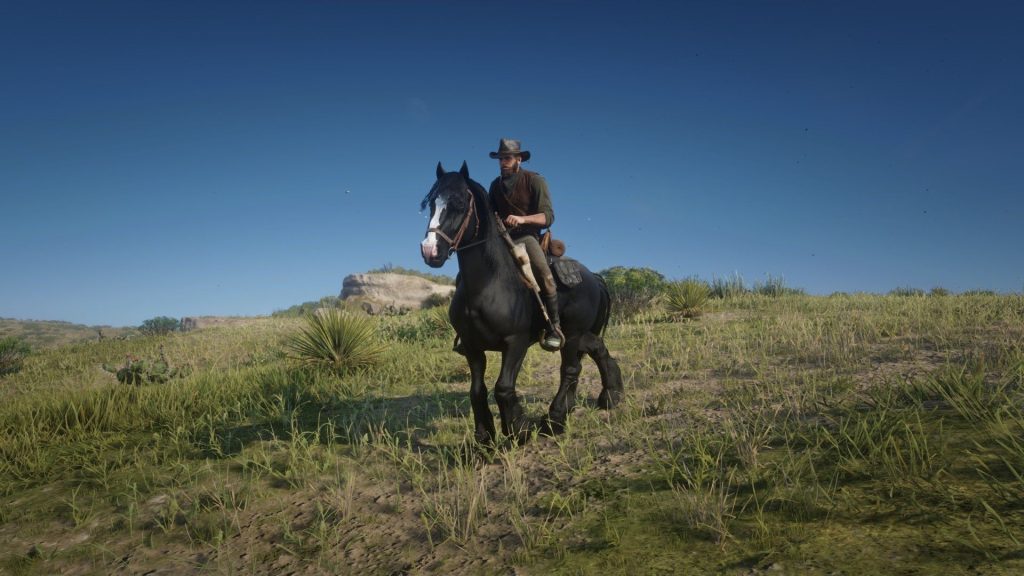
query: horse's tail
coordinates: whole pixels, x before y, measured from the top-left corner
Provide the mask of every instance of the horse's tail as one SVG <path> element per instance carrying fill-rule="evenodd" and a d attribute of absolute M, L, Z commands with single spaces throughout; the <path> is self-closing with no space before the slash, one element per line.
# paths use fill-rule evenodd
<path fill-rule="evenodd" d="M 601 300 L 598 313 L 598 317 L 594 325 L 590 331 L 599 336 L 603 337 L 606 329 L 610 320 L 612 307 L 610 293 L 606 283 L 602 276 L 594 274 L 600 286 L 601 292 Z"/>

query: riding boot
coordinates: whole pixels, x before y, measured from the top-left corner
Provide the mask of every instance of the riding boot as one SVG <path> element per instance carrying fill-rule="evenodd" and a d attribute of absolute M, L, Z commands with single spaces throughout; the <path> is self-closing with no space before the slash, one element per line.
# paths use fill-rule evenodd
<path fill-rule="evenodd" d="M 543 299 L 549 317 L 550 323 L 540 343 L 542 348 L 548 351 L 557 351 L 561 349 L 564 344 L 564 337 L 560 328 L 557 294 L 545 295 Z"/>
<path fill-rule="evenodd" d="M 455 339 L 453 343 L 453 347 L 452 350 L 457 353 L 461 355 L 466 356 L 466 350 L 463 342 L 460 336 L 456 335 Z"/>

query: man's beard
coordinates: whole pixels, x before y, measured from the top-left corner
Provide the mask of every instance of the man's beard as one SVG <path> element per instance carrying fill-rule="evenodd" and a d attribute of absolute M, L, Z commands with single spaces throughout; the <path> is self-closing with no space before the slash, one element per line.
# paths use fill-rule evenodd
<path fill-rule="evenodd" d="M 510 167 L 506 168 L 504 166 L 500 167 L 500 171 L 502 176 L 508 176 L 518 172 L 520 168 L 520 164 L 515 164 Z"/>

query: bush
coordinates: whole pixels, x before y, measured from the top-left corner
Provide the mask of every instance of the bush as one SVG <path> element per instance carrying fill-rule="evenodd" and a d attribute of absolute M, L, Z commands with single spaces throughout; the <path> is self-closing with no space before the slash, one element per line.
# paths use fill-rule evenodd
<path fill-rule="evenodd" d="M 924 296 L 924 291 L 918 288 L 906 286 L 907 287 L 898 287 L 890 291 L 889 296 L 911 297 Z"/>
<path fill-rule="evenodd" d="M 603 277 L 608 287 L 612 302 L 612 313 L 623 318 L 629 318 L 651 307 L 653 300 L 658 296 L 663 293 L 668 284 L 663 275 L 651 268 L 637 268 L 616 266 L 602 271 L 598 274 Z"/>
<path fill-rule="evenodd" d="M 423 300 L 421 306 L 424 309 L 429 309 L 439 307 L 447 308 L 450 304 L 453 296 L 450 294 L 433 293 Z"/>
<path fill-rule="evenodd" d="M 695 279 L 685 279 L 680 281 L 669 284 L 663 296 L 664 304 L 668 312 L 676 318 L 696 318 L 702 314 L 702 309 L 710 296 L 711 288 L 706 282 Z"/>
<path fill-rule="evenodd" d="M 940 286 L 936 286 L 929 291 L 929 295 L 939 297 L 948 296 L 952 293 L 950 291 Z"/>
<path fill-rule="evenodd" d="M 149 335 L 163 335 L 180 330 L 180 320 L 164 316 L 160 316 L 146 320 L 139 326 L 139 330 L 144 334 Z"/>
<path fill-rule="evenodd" d="M 20 371 L 23 365 L 24 358 L 31 352 L 30 346 L 19 338 L 13 337 L 0 338 L 0 376 L 13 373 Z"/>
<path fill-rule="evenodd" d="M 401 318 L 390 319 L 384 326 L 385 337 L 400 341 L 409 342 L 424 341 L 439 338 L 450 338 L 454 336 L 454 331 L 450 323 L 447 307 L 438 306 L 416 312 Z"/>
<path fill-rule="evenodd" d="M 342 375 L 353 370 L 371 366 L 377 362 L 384 349 L 377 339 L 375 321 L 370 317 L 347 313 L 336 308 L 328 308 L 305 316 L 306 326 L 285 341 L 286 356 L 304 367 L 331 372 L 337 375 Z"/>

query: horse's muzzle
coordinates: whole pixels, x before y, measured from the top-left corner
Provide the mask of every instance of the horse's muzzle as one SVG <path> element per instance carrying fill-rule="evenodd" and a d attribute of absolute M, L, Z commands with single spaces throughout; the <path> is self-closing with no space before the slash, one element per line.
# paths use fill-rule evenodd
<path fill-rule="evenodd" d="M 427 265 L 434 268 L 438 268 L 442 266 L 446 259 L 445 255 L 439 254 L 437 244 L 424 241 L 421 244 L 421 254 L 424 261 Z"/>

